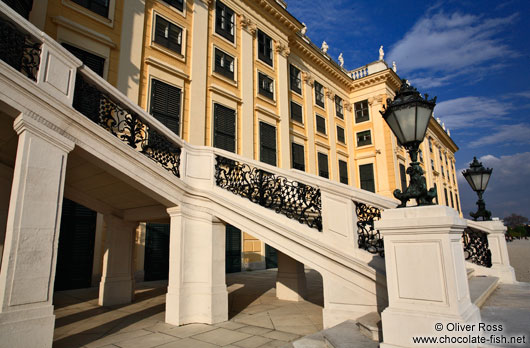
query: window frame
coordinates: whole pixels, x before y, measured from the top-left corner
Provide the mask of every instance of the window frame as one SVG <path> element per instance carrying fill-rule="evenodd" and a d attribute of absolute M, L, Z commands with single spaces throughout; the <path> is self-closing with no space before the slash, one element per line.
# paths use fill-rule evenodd
<path fill-rule="evenodd" d="M 290 120 L 296 122 L 297 122 L 303 125 L 304 124 L 304 120 L 303 107 L 302 105 L 298 103 L 293 100 L 291 100 L 290 103 L 290 110 L 289 108 L 290 114 L 289 112 Z M 292 117 L 293 113 L 292 112 L 293 108 L 292 107 L 293 104 L 295 104 L 300 107 L 300 120 L 297 120 Z"/>
<path fill-rule="evenodd" d="M 344 102 L 342 98 L 340 96 L 336 95 L 335 96 L 334 98 L 335 102 L 335 116 L 343 120 L 344 120 Z"/>
<path fill-rule="evenodd" d="M 345 128 L 339 125 L 336 125 L 336 129 L 337 141 L 338 142 L 342 144 L 346 145 L 346 141 Z M 342 140 L 340 139 L 339 134 L 339 129 L 343 130 L 342 131 Z"/>
<path fill-rule="evenodd" d="M 290 90 L 294 92 L 301 96 L 302 94 L 302 87 L 301 70 L 292 64 L 289 64 L 289 84 Z M 297 82 L 299 83 L 299 87 L 295 87 L 298 89 L 293 88 L 293 79 Z M 293 70 L 299 71 L 298 72 L 297 76 L 294 76 L 292 72 L 293 72 Z"/>
<path fill-rule="evenodd" d="M 257 78 L 258 86 L 258 94 L 267 98 L 273 101 L 275 101 L 275 92 L 274 94 L 275 86 L 275 80 L 266 74 L 260 71 L 258 71 L 258 80 Z M 262 88 L 262 82 L 267 82 L 268 79 L 270 83 L 269 86 L 271 87 L 272 91 Z"/>
<path fill-rule="evenodd" d="M 186 0 L 182 0 L 182 8 L 180 8 L 174 4 L 172 3 L 175 1 L 179 1 L 177 0 L 162 0 L 163 2 L 172 8 L 177 10 L 178 12 L 183 13 L 185 12 L 186 6 Z"/>
<path fill-rule="evenodd" d="M 109 19 L 110 12 L 111 6 L 111 0 L 107 0 L 108 3 L 106 9 L 106 13 L 104 14 L 97 12 L 92 8 L 88 7 L 91 5 L 86 5 L 86 6 L 80 3 L 83 0 L 69 0 L 73 3 L 103 18 Z M 84 0 L 91 4 L 93 4 L 95 0 Z"/>
<path fill-rule="evenodd" d="M 213 60 L 214 58 L 213 67 L 213 72 L 222 76 L 225 78 L 229 79 L 234 82 L 236 81 L 237 67 L 237 62 L 236 57 L 233 56 L 225 52 L 225 51 L 214 45 L 213 48 Z M 221 53 L 226 60 L 226 56 L 227 57 L 232 59 L 232 67 L 233 71 L 228 70 L 230 69 L 225 69 L 225 67 L 220 66 L 220 70 L 217 70 L 218 65 L 217 62 L 217 52 Z"/>
<path fill-rule="evenodd" d="M 268 65 L 273 67 L 274 54 L 273 53 L 273 42 L 272 38 L 259 28 L 257 31 L 257 40 L 258 59 Z M 260 40 L 261 36 L 265 42 L 261 42 Z M 263 44 L 263 50 L 261 48 Z M 266 55 L 268 52 L 268 58 Z M 268 40 L 268 45 L 266 44 Z"/>
<path fill-rule="evenodd" d="M 373 144 L 371 133 L 371 129 L 367 129 L 362 131 L 356 132 L 356 146 L 359 147 L 372 146 Z M 359 135 L 367 132 L 368 132 L 370 139 L 370 143 L 366 144 L 359 144 Z"/>
<path fill-rule="evenodd" d="M 330 172 L 329 169 L 329 157 L 327 153 L 322 153 L 324 152 L 317 151 L 317 156 L 318 172 L 318 176 L 328 179 L 329 179 Z M 325 156 L 326 170 L 327 171 L 323 171 L 323 168 L 321 168 L 321 163 L 323 163 L 323 160 L 321 161 Z M 322 175 L 322 173 L 326 173 L 326 176 Z"/>
<path fill-rule="evenodd" d="M 237 153 L 237 149 L 238 135 L 237 131 L 238 127 L 238 115 L 237 108 L 232 107 L 224 104 L 216 100 L 212 100 L 212 116 L 211 120 L 212 124 L 211 137 L 211 146 L 231 152 L 232 151 L 228 150 L 215 146 L 216 133 L 215 120 L 215 106 L 216 104 L 224 108 L 234 111 L 234 149 L 233 153 Z"/>
<path fill-rule="evenodd" d="M 324 89 L 323 85 L 316 81 L 314 81 L 314 90 L 315 104 L 320 107 L 324 109 L 325 109 L 325 100 Z"/>
<path fill-rule="evenodd" d="M 291 168 L 305 172 L 305 146 L 296 142 L 292 141 L 291 144 Z M 295 166 L 294 149 L 295 146 L 301 147 L 302 152 L 302 160 L 303 158 L 302 168 Z"/>
<path fill-rule="evenodd" d="M 260 162 L 261 162 L 276 166 L 278 165 L 278 159 L 277 128 L 276 126 L 261 120 L 259 120 L 259 127 L 258 125 L 259 133 L 259 150 Z M 262 157 L 264 152 L 263 153 L 264 148 L 269 150 L 273 149 L 264 145 L 262 141 L 262 126 L 275 128 L 274 129 L 274 156 L 275 162 L 274 164 L 264 161 Z"/>
<path fill-rule="evenodd" d="M 236 19 L 235 21 L 236 14 L 234 10 L 222 2 L 218 0 L 216 0 L 215 8 L 214 25 L 214 33 L 218 35 L 232 44 L 235 44 L 236 40 Z M 218 26 L 219 21 L 218 20 L 218 10 L 220 7 L 224 8 L 220 11 L 224 11 L 221 18 L 222 23 L 224 18 L 225 23 L 229 23 L 230 29 L 224 28 Z M 232 12 L 231 19 L 227 21 L 226 12 Z"/>
<path fill-rule="evenodd" d="M 326 118 L 316 113 L 315 116 L 315 128 L 317 133 L 323 135 L 327 136 L 327 125 Z M 324 132 L 323 133 L 320 129 L 319 131 L 319 121 L 318 123 L 319 118 L 323 120 L 324 130 Z"/>
<path fill-rule="evenodd" d="M 376 185 L 374 167 L 374 163 L 363 163 L 365 164 L 360 164 L 358 165 L 359 179 L 359 188 L 375 193 L 376 191 Z M 363 180 L 361 168 L 366 166 L 371 166 L 371 172 L 372 176 L 371 180 Z M 373 184 L 373 190 L 374 191 L 363 188 L 363 182 L 368 182 L 366 181 L 371 181 Z"/>
<path fill-rule="evenodd" d="M 348 165 L 347 161 L 345 161 L 341 159 L 338 160 L 339 177 L 339 181 L 344 184 L 349 185 L 349 180 Z M 344 168 L 346 172 L 345 171 L 346 176 L 343 176 L 344 173 L 342 168 Z M 341 166 L 341 164 L 342 163 L 345 165 Z"/>
<path fill-rule="evenodd" d="M 354 116 L 355 124 L 358 124 L 370 121 L 370 113 L 368 101 L 369 100 L 365 99 L 354 103 Z M 360 111 L 363 117 L 366 117 L 366 119 L 363 119 L 359 121 L 358 115 L 358 111 Z M 366 116 L 364 114 L 364 110 L 366 110 L 367 114 Z M 366 104 L 366 108 L 364 108 L 364 104 Z M 362 106 L 360 107 L 362 108 L 358 108 L 358 105 Z"/>
<path fill-rule="evenodd" d="M 153 11 L 153 21 L 154 25 L 152 25 L 152 30 L 151 43 L 154 47 L 161 48 L 164 52 L 169 53 L 175 55 L 175 54 L 179 57 L 184 57 L 185 41 L 185 28 L 184 28 L 160 14 Z M 167 31 L 169 32 L 171 27 L 172 26 L 180 29 L 180 42 L 179 46 L 181 51 L 177 51 L 167 46 L 162 43 L 157 41 L 157 27 L 158 19 L 162 19 L 164 21 L 168 23 Z M 169 42 L 169 37 L 167 39 Z"/>
<path fill-rule="evenodd" d="M 164 122 L 158 119 L 152 112 L 153 106 L 154 108 L 153 101 L 153 92 L 154 94 L 153 86 L 155 80 L 157 83 L 161 83 L 170 87 L 180 90 L 179 112 L 178 121 L 178 133 L 166 126 L 170 130 L 174 132 L 177 136 L 181 137 L 182 133 L 183 103 L 184 98 L 183 97 L 184 90 L 182 86 L 169 83 L 160 78 L 156 76 L 149 76 L 149 92 L 148 97 L 149 95 L 148 107 L 147 112 L 151 115 L 164 125 Z"/>

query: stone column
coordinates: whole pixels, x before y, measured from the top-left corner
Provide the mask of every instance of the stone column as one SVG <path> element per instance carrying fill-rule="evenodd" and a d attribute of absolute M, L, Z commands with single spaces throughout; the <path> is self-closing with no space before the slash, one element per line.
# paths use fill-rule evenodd
<path fill-rule="evenodd" d="M 168 209 L 171 221 L 170 232 L 170 256 L 168 292 L 166 298 L 166 322 L 173 325 L 181 325 L 191 323 L 201 323 L 212 324 L 228 320 L 228 295 L 225 278 L 225 226 L 210 214 L 190 207 L 182 206 Z"/>
<path fill-rule="evenodd" d="M 487 233 L 488 243 L 491 253 L 492 263 L 492 267 L 483 269 L 485 275 L 487 275 L 499 277 L 500 282 L 510 284 L 517 283 L 514 270 L 510 263 L 505 237 L 505 233 L 507 229 L 501 221 L 471 221 L 467 220 L 468 226 Z M 474 267 L 477 275 L 480 275 L 482 268 L 478 266 Z"/>
<path fill-rule="evenodd" d="M 241 69 L 241 93 L 242 101 L 241 110 L 242 116 L 239 118 L 241 122 L 241 138 L 242 140 L 241 155 L 247 158 L 254 159 L 254 66 L 253 41 L 257 30 L 255 25 L 248 19 L 242 16 L 241 21 L 242 30 L 240 31 L 241 35 L 241 64 L 239 65 Z"/>
<path fill-rule="evenodd" d="M 290 129 L 289 100 L 288 93 L 289 85 L 289 71 L 287 58 L 290 52 L 286 44 L 278 43 L 276 47 L 277 54 L 278 70 L 278 98 L 280 119 L 279 124 L 279 167 L 286 169 L 291 168 L 290 157 L 291 152 L 290 139 L 290 134 L 289 127 Z"/>
<path fill-rule="evenodd" d="M 133 299 L 134 293 L 133 260 L 134 240 L 135 230 L 138 223 L 128 222 L 107 213 L 104 217 L 104 223 L 106 228 L 105 239 L 105 250 L 103 258 L 103 265 L 102 274 L 99 291 L 99 305 L 106 306 L 131 303 Z"/>
<path fill-rule="evenodd" d="M 453 208 L 442 206 L 425 206 L 386 210 L 382 212 L 382 218 L 375 223 L 375 228 L 379 230 L 384 238 L 385 248 L 385 259 L 389 305 L 382 313 L 383 339 L 382 348 L 395 347 L 415 347 L 411 337 L 424 336 L 461 336 L 470 334 L 477 335 L 477 324 L 474 331 L 449 331 L 446 324 L 475 324 L 481 321 L 478 307 L 471 303 L 468 284 L 461 236 L 466 223 Z M 442 324 L 442 330 L 436 330 L 436 324 Z M 460 346 L 477 347 L 473 344 Z"/>
<path fill-rule="evenodd" d="M 209 1 L 205 0 L 195 0 L 193 6 L 193 21 L 191 33 L 191 59 L 189 53 L 187 58 L 191 63 L 191 72 L 192 80 L 190 84 L 190 109 L 189 136 L 188 141 L 195 145 L 205 145 L 206 105 L 207 58 L 208 46 L 208 19 Z"/>
<path fill-rule="evenodd" d="M 313 108 L 313 97 L 314 91 L 313 89 L 314 81 L 309 72 L 302 72 L 302 79 L 305 83 L 304 90 L 304 101 L 305 126 L 307 130 L 308 140 L 304 149 L 307 153 L 306 160 L 306 172 L 313 174 L 318 175 L 318 169 L 316 165 L 316 157 L 317 155 L 315 149 L 315 114 Z"/>
<path fill-rule="evenodd" d="M 304 268 L 304 264 L 303 264 L 283 253 L 277 250 L 278 268 L 276 284 L 276 295 L 279 300 L 298 301 L 303 300 L 306 294 L 306 280 Z"/>
<path fill-rule="evenodd" d="M 0 347 L 52 347 L 55 316 L 52 304 L 58 241 L 60 226 L 67 154 L 74 148 L 74 142 L 44 126 L 27 115 L 21 115 L 14 121 L 14 129 L 19 135 L 17 152 L 10 198 L 0 279 Z"/>

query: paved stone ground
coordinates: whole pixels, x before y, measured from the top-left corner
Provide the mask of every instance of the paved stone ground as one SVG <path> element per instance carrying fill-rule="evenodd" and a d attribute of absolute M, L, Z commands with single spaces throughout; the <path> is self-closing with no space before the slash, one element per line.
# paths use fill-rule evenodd
<path fill-rule="evenodd" d="M 152 347 L 169 348 L 255 348 L 280 347 L 300 337 L 322 330 L 322 310 L 323 306 L 322 279 L 316 271 L 306 270 L 308 293 L 306 301 L 300 302 L 280 301 L 275 296 L 275 284 L 276 270 L 268 270 L 227 274 L 227 283 L 229 294 L 229 321 L 215 325 L 193 324 L 177 327 L 164 323 L 166 282 L 149 282 L 138 284 L 134 303 L 124 306 L 102 307 L 97 305 L 98 288 L 94 288 L 55 292 L 54 299 L 56 320 L 53 347 L 62 348 L 90 347 L 115 348 L 148 348 Z"/>
<path fill-rule="evenodd" d="M 514 267 L 516 275 L 516 279 L 521 282 L 530 282 L 530 240 L 523 240 L 516 240 L 507 243 L 507 246 L 510 259 L 510 264 Z"/>

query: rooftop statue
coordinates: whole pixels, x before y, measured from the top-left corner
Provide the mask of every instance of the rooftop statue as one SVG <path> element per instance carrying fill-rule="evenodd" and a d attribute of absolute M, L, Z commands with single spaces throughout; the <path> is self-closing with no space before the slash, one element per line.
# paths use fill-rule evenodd
<path fill-rule="evenodd" d="M 383 45 L 381 45 L 379 49 L 379 59 L 381 62 L 384 58 L 384 54 Z"/>
<path fill-rule="evenodd" d="M 338 56 L 338 60 L 339 62 L 341 67 L 343 67 L 344 63 L 343 53 L 340 53 L 339 58 Z"/>
<path fill-rule="evenodd" d="M 303 36 L 305 36 L 307 31 L 307 27 L 305 23 L 302 23 L 303 27 L 300 32 Z"/>
<path fill-rule="evenodd" d="M 325 53 L 327 53 L 329 47 L 327 43 L 325 42 L 327 41 L 323 41 L 321 48 L 321 50 Z"/>

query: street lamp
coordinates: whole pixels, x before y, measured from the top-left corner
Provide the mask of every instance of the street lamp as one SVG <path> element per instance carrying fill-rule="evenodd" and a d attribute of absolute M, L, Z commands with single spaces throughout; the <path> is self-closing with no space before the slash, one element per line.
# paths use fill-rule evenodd
<path fill-rule="evenodd" d="M 417 160 L 419 146 L 423 141 L 425 136 L 429 121 L 432 115 L 436 102 L 436 98 L 429 100 L 426 93 L 424 99 L 417 90 L 409 84 L 406 80 L 402 80 L 402 84 L 393 101 L 389 98 L 387 101 L 387 105 L 381 113 L 390 128 L 399 141 L 408 151 L 411 158 L 410 166 L 406 172 L 410 177 L 409 186 L 402 192 L 398 188 L 394 192 L 394 197 L 402 202 L 397 208 L 406 207 L 407 201 L 412 198 L 416 199 L 417 206 L 435 204 L 431 201 L 436 197 L 436 188 L 427 189 L 424 173 Z"/>
<path fill-rule="evenodd" d="M 473 162 L 470 164 L 470 168 L 463 171 L 462 173 L 464 177 L 467 181 L 471 187 L 477 194 L 479 198 L 477 202 L 478 210 L 476 213 L 471 212 L 470 215 L 476 222 L 479 217 L 483 217 L 483 221 L 487 221 L 491 220 L 491 212 L 485 209 L 485 203 L 482 197 L 483 192 L 485 191 L 489 181 L 492 172 L 492 168 L 484 168 L 482 164 L 474 156 Z"/>

